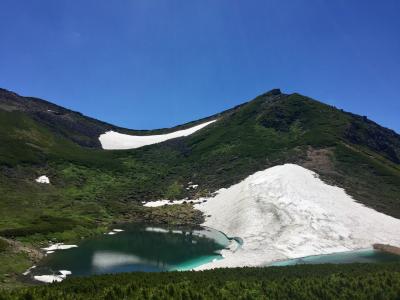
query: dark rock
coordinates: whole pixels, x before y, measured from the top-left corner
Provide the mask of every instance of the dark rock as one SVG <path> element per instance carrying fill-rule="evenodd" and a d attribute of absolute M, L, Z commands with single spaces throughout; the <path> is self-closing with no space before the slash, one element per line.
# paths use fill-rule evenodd
<path fill-rule="evenodd" d="M 280 89 L 273 89 L 263 94 L 262 96 L 267 96 L 267 97 L 271 96 L 275 96 L 280 95 L 282 94 Z"/>

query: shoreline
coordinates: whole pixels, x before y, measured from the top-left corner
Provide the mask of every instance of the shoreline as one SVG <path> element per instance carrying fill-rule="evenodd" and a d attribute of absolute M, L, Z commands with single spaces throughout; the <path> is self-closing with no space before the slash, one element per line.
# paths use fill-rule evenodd
<path fill-rule="evenodd" d="M 35 275 L 37 269 L 40 269 L 41 263 L 46 257 L 48 255 L 53 253 L 57 251 L 67 250 L 73 248 L 77 248 L 79 243 L 82 242 L 82 239 L 78 240 L 69 240 L 78 244 L 66 244 L 62 242 L 47 243 L 47 247 L 40 247 L 31 245 L 25 247 L 33 250 L 38 255 L 34 258 L 30 258 L 31 265 L 25 271 L 20 274 L 17 274 L 18 281 L 22 283 L 27 283 L 36 285 L 45 284 L 53 282 L 59 282 L 65 279 L 69 275 L 71 275 L 71 272 L 67 270 L 58 270 L 54 273 L 58 273 L 60 274 L 40 275 Z M 121 232 L 125 230 L 115 228 L 111 228 L 111 226 L 104 231 L 95 235 L 100 236 L 103 234 L 116 234 Z M 20 242 L 12 240 L 13 243 L 20 243 Z M 89 237 L 86 237 L 84 240 Z M 52 281 L 48 281 L 52 279 Z"/>
<path fill-rule="evenodd" d="M 355 253 L 372 250 L 375 250 L 372 246 L 371 247 L 355 249 L 353 250 L 343 251 L 320 254 L 317 254 L 305 256 L 290 258 L 277 260 L 269 262 L 267 265 L 261 266 L 264 267 L 272 267 L 276 266 L 274 264 L 291 261 L 308 259 L 313 258 L 327 256 L 338 254 L 348 254 Z"/>
<path fill-rule="evenodd" d="M 398 247 L 388 244 L 383 244 L 375 243 L 377 244 L 373 244 L 373 249 L 396 255 L 399 255 L 400 257 L 400 247 Z"/>

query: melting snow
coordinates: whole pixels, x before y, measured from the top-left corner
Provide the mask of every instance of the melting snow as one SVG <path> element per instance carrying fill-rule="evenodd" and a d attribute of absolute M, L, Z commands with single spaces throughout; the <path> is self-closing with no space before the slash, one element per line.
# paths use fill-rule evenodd
<path fill-rule="evenodd" d="M 199 130 L 212 123 L 217 120 L 213 120 L 187 129 L 176 131 L 171 133 L 158 135 L 138 136 L 123 134 L 113 131 L 109 131 L 99 136 L 99 140 L 101 144 L 103 149 L 109 150 L 132 149 L 163 142 L 167 140 L 190 135 Z"/>
<path fill-rule="evenodd" d="M 189 184 L 187 188 L 185 189 L 188 190 L 193 189 L 197 189 L 199 185 L 197 184 Z"/>
<path fill-rule="evenodd" d="M 169 231 L 165 229 L 156 227 L 146 227 L 145 231 L 152 232 L 164 233 L 168 233 Z"/>
<path fill-rule="evenodd" d="M 121 229 L 111 229 L 113 230 L 107 233 L 108 235 L 112 235 L 116 234 L 120 232 L 121 232 L 125 231 Z"/>
<path fill-rule="evenodd" d="M 206 219 L 204 225 L 217 229 L 232 237 L 236 236 L 243 238 L 243 244 L 237 251 L 223 250 L 222 255 L 226 258 L 196 268 L 203 269 L 218 267 L 259 266 L 276 260 L 347 251 L 371 247 L 372 243 L 386 243 L 400 246 L 400 220 L 378 212 L 357 202 L 342 189 L 337 187 L 328 185 L 319 179 L 315 173 L 297 165 L 286 164 L 255 173 L 241 182 L 226 189 L 219 190 L 217 196 L 195 206 L 206 215 L 212 215 Z"/>
<path fill-rule="evenodd" d="M 38 276 L 34 276 L 34 278 L 35 280 L 47 283 L 60 282 L 65 278 L 60 277 L 62 276 L 60 275 L 36 275 Z"/>
<path fill-rule="evenodd" d="M 39 183 L 48 184 L 50 184 L 50 180 L 49 179 L 46 175 L 41 175 L 43 176 L 38 177 L 35 181 Z"/>
<path fill-rule="evenodd" d="M 33 271 L 31 270 L 37 267 L 34 265 L 33 266 L 29 268 L 24 272 L 21 274 L 25 276 L 29 274 L 31 273 L 29 272 Z"/>
<path fill-rule="evenodd" d="M 49 246 L 50 247 L 42 248 L 42 250 L 46 251 L 46 254 L 50 254 L 57 250 L 64 250 L 77 247 L 79 246 L 75 245 L 66 245 L 63 243 L 58 243 L 54 244 Z"/>
<path fill-rule="evenodd" d="M 47 283 L 60 282 L 66 278 L 67 276 L 72 274 L 71 271 L 65 270 L 60 270 L 59 273 L 61 274 L 53 275 L 40 275 L 34 276 L 34 278 L 35 280 Z"/>
<path fill-rule="evenodd" d="M 172 205 L 188 203 L 199 203 L 205 200 L 203 199 L 205 198 L 198 198 L 200 199 L 192 200 L 176 200 L 172 201 L 168 200 L 161 200 L 146 202 L 143 205 L 143 206 L 148 207 L 157 207 L 167 205 Z"/>

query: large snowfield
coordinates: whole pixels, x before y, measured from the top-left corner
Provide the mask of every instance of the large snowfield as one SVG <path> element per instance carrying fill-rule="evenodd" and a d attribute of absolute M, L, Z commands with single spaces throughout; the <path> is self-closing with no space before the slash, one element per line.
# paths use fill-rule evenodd
<path fill-rule="evenodd" d="M 357 202 L 340 188 L 328 185 L 319 179 L 317 174 L 300 166 L 292 164 L 286 164 L 267 169 L 253 174 L 241 182 L 226 189 L 219 190 L 217 196 L 194 206 L 208 216 L 204 225 L 221 231 L 231 237 L 239 237 L 243 239 L 243 245 L 235 251 L 227 250 L 222 251 L 223 259 L 196 268 L 205 269 L 219 267 L 254 266 L 265 265 L 273 261 L 322 254 L 326 254 L 360 249 L 369 248 L 375 243 L 385 243 L 400 246 L 400 220 L 378 212 Z"/>
<path fill-rule="evenodd" d="M 99 140 L 101 144 L 103 149 L 109 150 L 113 150 L 132 149 L 142 147 L 148 145 L 160 143 L 170 139 L 187 136 L 192 134 L 217 120 L 213 120 L 190 128 L 173 132 L 171 133 L 158 135 L 138 136 L 123 134 L 113 131 L 109 131 L 99 136 Z"/>

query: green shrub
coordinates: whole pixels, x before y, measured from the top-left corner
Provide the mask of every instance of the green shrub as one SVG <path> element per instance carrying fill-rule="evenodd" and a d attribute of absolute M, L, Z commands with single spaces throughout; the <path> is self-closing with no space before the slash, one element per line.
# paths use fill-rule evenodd
<path fill-rule="evenodd" d="M 6 251 L 9 246 L 7 242 L 8 241 L 2 240 L 4 239 L 0 239 L 0 252 L 2 252 Z"/>

